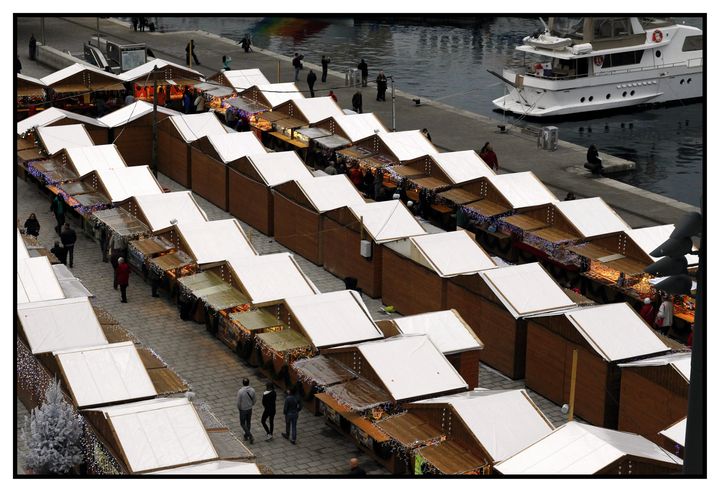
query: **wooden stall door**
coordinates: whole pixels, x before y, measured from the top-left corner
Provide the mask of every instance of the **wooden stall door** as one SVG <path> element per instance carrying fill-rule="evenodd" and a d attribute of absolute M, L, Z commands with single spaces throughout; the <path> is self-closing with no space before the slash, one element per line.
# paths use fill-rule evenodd
<path fill-rule="evenodd" d="M 253 180 L 230 168 L 229 173 L 228 197 L 230 214 L 251 226 L 267 236 L 273 236 L 273 201 L 270 189 L 262 183 Z"/>
<path fill-rule="evenodd" d="M 402 256 L 385 246 L 383 252 L 382 283 L 382 300 L 384 304 L 394 306 L 397 311 L 404 315 L 410 315 L 443 310 L 445 289 L 444 282 L 435 272 L 423 266 L 408 258 Z"/>
<path fill-rule="evenodd" d="M 564 395 L 564 381 L 566 366 L 566 348 L 565 341 L 560 337 L 534 322 L 530 321 L 527 327 L 526 366 L 525 383 L 527 387 L 557 404 L 561 405 L 567 401 Z"/>
<path fill-rule="evenodd" d="M 322 266 L 321 247 L 322 214 L 321 215 L 294 202 L 277 192 L 272 192 L 273 198 L 274 233 L 276 241 L 302 256 L 317 265 Z"/>
<path fill-rule="evenodd" d="M 191 174 L 192 190 L 221 209 L 227 210 L 226 198 L 227 180 L 227 166 L 196 148 L 190 147 L 191 159 Z"/>

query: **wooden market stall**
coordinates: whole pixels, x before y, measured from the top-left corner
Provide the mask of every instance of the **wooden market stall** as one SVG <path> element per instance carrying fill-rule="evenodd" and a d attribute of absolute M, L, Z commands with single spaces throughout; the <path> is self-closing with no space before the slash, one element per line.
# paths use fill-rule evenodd
<path fill-rule="evenodd" d="M 363 205 L 365 201 L 350 181 L 346 175 L 333 175 L 324 177 L 306 178 L 289 181 L 276 186 L 272 189 L 273 201 L 273 230 L 276 241 L 309 260 L 317 265 L 323 265 L 324 213 L 346 206 Z"/>
<path fill-rule="evenodd" d="M 356 142 L 353 148 L 358 147 L 363 149 L 372 156 L 351 159 L 351 148 L 338 152 L 338 155 L 356 161 L 364 168 L 381 169 L 387 166 L 399 164 L 436 154 L 439 150 L 418 130 L 394 132 L 379 132 Z"/>
<path fill-rule="evenodd" d="M 300 98 L 288 100 L 280 104 L 273 106 L 273 113 L 285 114 L 288 118 L 274 121 L 275 131 L 270 132 L 269 147 L 277 149 L 299 151 L 303 160 L 307 161 L 309 142 L 308 136 L 299 136 L 295 130 L 331 117 L 343 115 L 341 108 L 331 97 L 317 97 L 313 98 Z M 315 134 L 314 137 L 322 137 L 332 135 L 329 133 Z"/>
<path fill-rule="evenodd" d="M 223 70 L 209 77 L 207 81 L 212 81 L 220 83 L 230 88 L 233 88 L 236 92 L 240 93 L 254 86 L 271 84 L 260 70 L 261 69 L 254 68 L 252 69 L 230 70 Z"/>
<path fill-rule="evenodd" d="M 42 108 L 44 104 L 46 94 L 45 89 L 46 87 L 42 80 L 18 73 L 16 75 L 16 121 L 20 121 L 35 114 L 38 108 Z"/>
<path fill-rule="evenodd" d="M 575 397 L 575 415 L 595 425 L 616 429 L 618 425 L 618 412 L 620 396 L 621 370 L 617 365 L 638 359 L 660 355 L 671 350 L 632 308 L 625 303 L 585 307 L 558 314 L 540 315 L 528 319 L 527 334 L 526 386 L 541 395 L 560 405 L 569 403 L 573 350 L 578 350 Z"/>
<path fill-rule="evenodd" d="M 447 307 L 447 290 L 450 277 L 476 273 L 496 266 L 494 262 L 478 244 L 470 234 L 463 230 L 449 232 L 439 232 L 386 243 L 383 247 L 382 286 L 382 297 L 385 304 L 390 305 L 403 314 L 416 314 L 421 312 L 442 310 Z"/>
<path fill-rule="evenodd" d="M 270 109 L 289 100 L 295 100 L 305 98 L 294 82 L 254 85 L 240 92 L 238 100 L 246 103 L 239 104 L 240 116 L 246 118 L 251 129 L 266 146 L 269 142 L 269 132 L 276 130 L 275 123 L 276 121 L 288 118 L 286 113 L 275 113 Z"/>
<path fill-rule="evenodd" d="M 229 171 L 229 163 L 249 155 L 268 152 L 252 132 L 216 134 L 204 136 L 191 143 L 192 174 L 191 179 L 193 191 L 224 210 L 229 210 Z"/>
<path fill-rule="evenodd" d="M 456 276 L 450 279 L 447 288 L 447 307 L 457 310 L 482 340 L 485 346 L 480 355 L 481 361 L 491 366 L 512 379 L 519 379 L 524 377 L 526 369 L 526 348 L 528 316 L 537 314 L 569 310 L 577 306 L 557 284 L 538 262 L 521 265 L 501 267 L 483 271 L 477 274 Z"/>
<path fill-rule="evenodd" d="M 77 112 L 86 112 L 94 109 L 94 98 L 100 93 L 120 92 L 124 90 L 123 79 L 113 73 L 107 72 L 88 64 L 75 63 L 40 79 L 47 88 L 47 101 L 60 108 Z"/>
<path fill-rule="evenodd" d="M 156 58 L 119 75 L 123 82 L 132 86 L 134 99 L 152 103 L 154 99 L 153 87 L 156 81 L 158 86 L 164 90 L 166 97 L 166 106 L 180 109 L 182 105 L 183 92 L 190 87 L 204 80 L 204 75 L 198 71 L 163 59 Z"/>
<path fill-rule="evenodd" d="M 532 475 L 571 476 L 585 475 L 630 476 L 652 476 L 678 474 L 682 471 L 683 461 L 640 435 L 610 430 L 577 422 L 571 421 L 555 430 L 540 440 L 505 460 L 495 465 L 495 472 L 505 475 Z"/>
<path fill-rule="evenodd" d="M 65 294 L 48 258 L 44 256 L 35 257 L 31 257 L 23 244 L 18 243 L 18 254 L 16 260 L 16 281 L 17 303 L 18 304 L 59 300 L 67 298 Z"/>
<path fill-rule="evenodd" d="M 18 152 L 27 150 L 38 149 L 39 142 L 36 136 L 36 131 L 38 127 L 46 127 L 83 124 L 90 138 L 91 144 L 104 144 L 108 143 L 107 125 L 94 118 L 74 113 L 61 109 L 53 107 L 41 111 L 21 121 L 16 124 L 17 142 L 16 148 Z"/>
<path fill-rule="evenodd" d="M 363 114 L 349 114 L 335 115 L 311 124 L 312 127 L 324 129 L 334 135 L 338 135 L 346 139 L 351 143 L 355 143 L 366 138 L 372 137 L 375 133 L 388 133 L 387 129 L 374 113 L 365 113 Z"/>
<path fill-rule="evenodd" d="M 402 317 L 389 320 L 381 320 L 376 322 L 386 338 L 399 335 L 427 334 L 430 338 L 467 383 L 470 389 L 478 387 L 480 352 L 484 347 L 483 343 L 475 334 L 470 327 L 456 311 L 452 310 L 447 310 Z"/>
<path fill-rule="evenodd" d="M 199 205 L 190 191 L 180 191 L 145 195 L 135 195 L 119 205 L 145 224 L 152 233 L 157 233 L 178 223 L 189 224 L 205 222 L 208 220 L 206 214 Z"/>
<path fill-rule="evenodd" d="M 662 439 L 659 432 L 688 414 L 688 397 L 691 367 L 691 352 L 671 354 L 633 362 L 619 364 L 621 371 L 621 383 L 620 387 L 618 429 L 637 433 L 661 445 Z"/>
<path fill-rule="evenodd" d="M 679 458 L 684 459 L 684 452 L 686 437 L 686 431 L 687 417 L 685 417 L 658 433 L 660 434 L 661 441 L 657 444 L 669 452 L 674 454 Z"/>
<path fill-rule="evenodd" d="M 95 144 L 83 124 L 73 124 L 71 125 L 66 125 L 47 127 L 38 126 L 35 130 L 35 141 L 32 147 L 27 147 L 24 149 L 18 149 L 17 154 L 17 163 L 29 173 L 35 176 L 33 167 L 48 164 L 48 159 L 64 148 L 87 146 L 92 146 Z"/>
<path fill-rule="evenodd" d="M 374 298 L 380 297 L 382 292 L 383 248 L 382 244 L 396 240 L 426 234 L 424 229 L 400 201 L 389 201 L 385 202 L 368 203 L 335 209 L 326 213 L 323 223 L 323 267 L 340 278 L 350 277 L 363 292 Z"/>
<path fill-rule="evenodd" d="M 228 179 L 228 201 L 230 214 L 250 225 L 265 235 L 270 236 L 274 235 L 274 200 L 271 188 L 288 181 L 312 179 L 313 175 L 293 150 L 273 153 L 256 153 L 228 163 L 229 170 Z"/>

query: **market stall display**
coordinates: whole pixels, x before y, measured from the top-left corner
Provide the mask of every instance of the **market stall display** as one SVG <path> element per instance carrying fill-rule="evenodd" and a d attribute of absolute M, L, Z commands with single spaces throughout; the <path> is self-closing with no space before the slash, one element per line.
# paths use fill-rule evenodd
<path fill-rule="evenodd" d="M 555 430 L 532 445 L 494 466 L 496 472 L 505 475 L 585 475 L 642 476 L 675 473 L 682 471 L 682 460 L 639 435 L 611 430 L 571 421 Z"/>
<path fill-rule="evenodd" d="M 502 267 L 482 271 L 477 274 L 456 276 L 450 279 L 447 289 L 447 307 L 456 309 L 468 323 L 485 345 L 480 356 L 481 361 L 491 366 L 512 379 L 519 379 L 525 377 L 526 365 L 526 348 L 528 316 L 544 313 L 555 313 L 574 309 L 576 305 L 564 292 L 538 262 L 521 265 Z"/>
<path fill-rule="evenodd" d="M 48 88 L 48 101 L 56 106 L 76 112 L 86 111 L 93 107 L 91 99 L 92 94 L 124 91 L 123 79 L 113 73 L 104 71 L 88 64 L 75 63 L 42 78 L 42 83 Z"/>
<path fill-rule="evenodd" d="M 616 429 L 618 425 L 618 411 L 620 395 L 621 369 L 617 366 L 642 357 L 657 356 L 670 350 L 635 311 L 625 303 L 586 307 L 554 315 L 538 315 L 528 319 L 527 332 L 526 386 L 543 396 L 560 405 L 568 403 L 572 365 L 573 349 L 578 351 L 576 383 L 575 414 L 585 420 L 596 425 Z"/>
<path fill-rule="evenodd" d="M 387 243 L 383 245 L 382 297 L 384 303 L 390 305 L 403 314 L 415 314 L 428 311 L 437 311 L 446 308 L 448 283 L 450 277 L 474 273 L 496 267 L 492 259 L 478 244 L 470 234 L 463 230 L 433 233 Z"/>
<path fill-rule="evenodd" d="M 23 119 L 29 115 L 32 116 L 38 106 L 44 103 L 45 97 L 45 91 L 46 85 L 39 79 L 17 73 L 16 76 L 16 89 L 17 109 L 18 117 Z"/>
<path fill-rule="evenodd" d="M 345 174 L 288 181 L 272 188 L 273 202 L 273 230 L 276 241 L 291 250 L 318 265 L 322 265 L 323 221 L 325 212 L 345 206 L 362 205 L 365 201 Z"/>
<path fill-rule="evenodd" d="M 684 458 L 684 448 L 686 437 L 686 433 L 687 417 L 685 417 L 665 429 L 659 432 L 661 440 L 658 445 L 682 459 Z"/>
<path fill-rule="evenodd" d="M 42 256 L 31 258 L 23 245 L 21 250 L 25 250 L 26 257 L 17 256 L 17 263 L 16 282 L 17 300 L 17 304 L 58 300 L 66 298 L 66 297 L 47 257 Z"/>
<path fill-rule="evenodd" d="M 323 221 L 323 235 L 322 252 L 324 268 L 338 277 L 352 277 L 364 293 L 374 298 L 380 297 L 382 290 L 382 244 L 396 240 L 426 234 L 426 232 L 400 201 L 388 201 L 386 202 L 366 203 L 337 209 L 327 212 Z"/>
<path fill-rule="evenodd" d="M 294 151 L 271 153 L 256 153 L 228 163 L 229 170 L 228 181 L 228 195 L 229 213 L 268 236 L 272 236 L 274 232 L 274 200 L 271 188 L 292 180 L 301 180 L 312 179 L 313 176 Z"/>

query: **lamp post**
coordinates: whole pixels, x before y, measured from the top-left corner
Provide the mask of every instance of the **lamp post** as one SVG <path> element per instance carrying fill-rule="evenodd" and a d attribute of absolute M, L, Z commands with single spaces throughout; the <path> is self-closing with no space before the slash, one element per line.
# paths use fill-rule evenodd
<path fill-rule="evenodd" d="M 395 98 L 394 79 L 392 75 L 388 76 L 391 83 L 391 98 L 392 128 L 392 132 L 396 132 L 396 113 Z"/>
<path fill-rule="evenodd" d="M 161 70 L 158 70 L 157 65 L 155 65 L 152 72 L 153 82 L 153 107 L 152 140 L 151 169 L 156 179 L 158 175 L 157 157 L 158 151 L 157 116 L 158 92 L 157 73 Z"/>

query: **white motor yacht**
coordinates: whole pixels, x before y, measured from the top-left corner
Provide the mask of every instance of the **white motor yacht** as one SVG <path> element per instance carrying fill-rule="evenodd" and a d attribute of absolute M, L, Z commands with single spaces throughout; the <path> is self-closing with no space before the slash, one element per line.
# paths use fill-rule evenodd
<path fill-rule="evenodd" d="M 529 117 L 546 117 L 622 108 L 632 106 L 698 98 L 703 96 L 703 30 L 664 19 L 631 17 L 585 17 L 581 18 L 550 18 L 545 29 L 523 39 L 524 44 L 516 48 L 523 56 L 522 65 L 507 66 L 501 75 L 493 72 L 507 83 L 508 94 L 492 101 L 498 109 Z"/>

